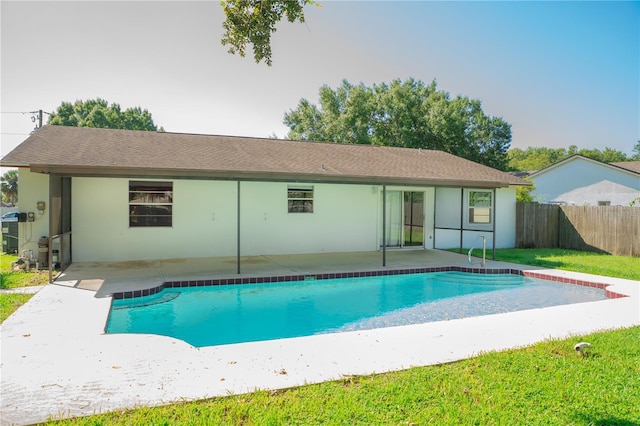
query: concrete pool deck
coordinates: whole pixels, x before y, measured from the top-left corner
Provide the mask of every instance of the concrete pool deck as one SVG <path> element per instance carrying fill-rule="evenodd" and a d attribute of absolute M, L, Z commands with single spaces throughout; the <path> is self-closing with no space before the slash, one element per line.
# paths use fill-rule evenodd
<path fill-rule="evenodd" d="M 549 276 L 608 284 L 608 290 L 630 296 L 608 300 L 432 323 L 270 341 L 197 348 L 172 338 L 150 335 L 106 335 L 104 330 L 113 292 L 149 288 L 171 279 L 199 279 L 224 276 L 237 277 L 235 258 L 159 261 L 71 265 L 55 284 L 46 286 L 1 325 L 1 424 L 31 424 L 53 418 L 81 416 L 140 406 L 149 406 L 249 392 L 259 389 L 279 389 L 332 380 L 352 375 L 365 375 L 459 360 L 477 355 L 482 352 L 521 347 L 550 338 L 561 338 L 600 330 L 640 325 L 640 282 L 488 261 L 487 268 L 509 268 L 540 272 Z M 409 268 L 431 266 L 468 266 L 466 256 L 440 251 L 387 251 L 387 265 L 384 269 L 380 252 L 243 258 L 241 276 L 269 276 Z"/>

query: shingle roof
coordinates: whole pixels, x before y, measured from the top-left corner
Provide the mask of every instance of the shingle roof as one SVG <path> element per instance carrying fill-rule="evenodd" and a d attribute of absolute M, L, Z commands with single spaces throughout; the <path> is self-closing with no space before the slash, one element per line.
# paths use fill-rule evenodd
<path fill-rule="evenodd" d="M 28 166 L 35 172 L 68 174 L 74 176 L 135 176 L 189 178 L 279 180 L 298 180 L 327 182 L 448 186 L 501 187 L 511 184 L 528 185 L 522 179 L 483 165 L 440 151 L 361 145 L 356 145 L 242 137 L 53 126 L 44 126 L 3 158 L 0 162 L 3 166 Z"/>
<path fill-rule="evenodd" d="M 625 162 L 614 162 L 608 164 L 639 174 L 640 174 L 640 161 L 627 161 Z"/>

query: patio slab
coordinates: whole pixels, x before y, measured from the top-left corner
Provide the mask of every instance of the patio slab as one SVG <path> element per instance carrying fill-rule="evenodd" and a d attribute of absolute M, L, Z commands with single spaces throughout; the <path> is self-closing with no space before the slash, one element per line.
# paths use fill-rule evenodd
<path fill-rule="evenodd" d="M 197 280 L 216 278 L 237 278 L 312 274 L 334 272 L 373 271 L 449 265 L 469 266 L 467 257 L 459 254 L 437 250 L 387 250 L 384 267 L 382 252 L 324 253 L 320 254 L 253 256 L 240 257 L 240 274 L 238 274 L 237 257 L 173 259 L 144 261 L 80 263 L 73 264 L 56 280 L 57 284 L 80 288 L 90 286 L 97 291 L 97 297 L 105 297 L 117 292 L 141 290 L 161 285 L 164 281 Z M 487 261 L 487 267 L 491 267 L 493 261 Z"/>
<path fill-rule="evenodd" d="M 544 340 L 584 334 L 599 330 L 640 325 L 640 282 L 493 262 L 488 262 L 488 267 L 530 269 L 547 274 L 609 284 L 609 289 L 631 297 L 455 320 L 362 331 L 198 348 L 172 338 L 152 335 L 108 335 L 103 333 L 112 299 L 107 295 L 122 288 L 153 286 L 163 279 L 212 274 L 235 276 L 235 259 L 221 258 L 141 263 L 122 268 L 114 264 L 72 265 L 60 279 L 60 285 L 48 285 L 1 325 L 1 424 L 31 424 L 53 418 L 80 416 L 145 405 L 155 406 L 175 402 L 250 392 L 257 389 L 279 389 L 337 379 L 352 375 L 364 375 L 464 359 L 483 352 L 520 347 Z M 243 275 L 332 272 L 343 267 L 347 270 L 378 270 L 382 268 L 380 252 L 314 256 L 273 256 L 256 258 L 256 262 L 243 262 Z M 430 266 L 468 265 L 466 256 L 436 251 L 388 252 L 387 267 L 392 269 Z"/>

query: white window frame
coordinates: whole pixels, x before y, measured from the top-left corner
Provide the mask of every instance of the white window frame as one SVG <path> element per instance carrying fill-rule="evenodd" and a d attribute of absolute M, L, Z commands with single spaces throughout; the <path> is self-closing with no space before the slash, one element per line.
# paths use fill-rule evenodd
<path fill-rule="evenodd" d="M 489 190 L 475 190 L 469 189 L 467 197 L 468 216 L 467 219 L 469 225 L 480 226 L 489 226 L 493 224 L 494 210 L 494 202 L 493 191 Z M 479 220 L 485 218 L 487 220 Z M 487 203 L 487 197 L 488 199 L 488 206 Z"/>

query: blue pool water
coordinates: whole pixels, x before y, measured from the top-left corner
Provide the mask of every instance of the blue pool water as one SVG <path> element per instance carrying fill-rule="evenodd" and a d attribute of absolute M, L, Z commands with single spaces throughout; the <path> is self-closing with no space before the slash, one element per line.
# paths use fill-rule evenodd
<path fill-rule="evenodd" d="M 229 285 L 225 286 L 166 289 L 155 295 L 130 299 L 114 300 L 106 329 L 107 333 L 146 333 L 175 337 L 198 347 L 274 339 L 420 323 L 605 299 L 604 291 L 575 285 L 562 284 L 529 278 L 513 274 L 475 274 L 460 272 L 435 272 L 429 273 L 280 283 Z"/>

